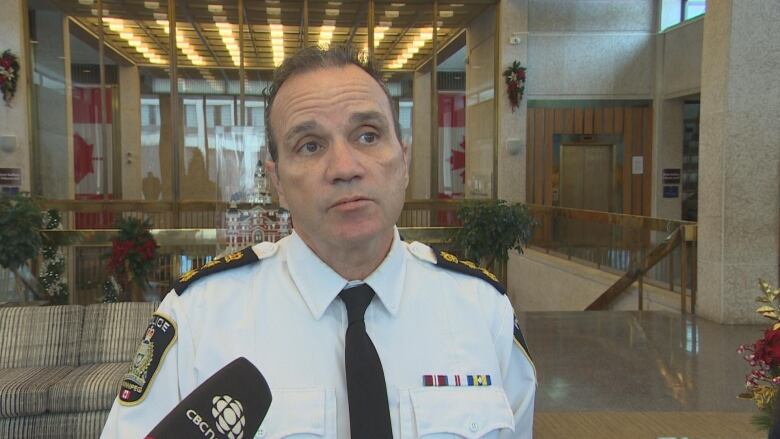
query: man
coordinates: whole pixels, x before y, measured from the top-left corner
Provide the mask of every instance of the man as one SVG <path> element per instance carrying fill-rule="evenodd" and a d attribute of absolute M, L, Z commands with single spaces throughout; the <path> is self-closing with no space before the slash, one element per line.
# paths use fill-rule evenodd
<path fill-rule="evenodd" d="M 376 72 L 360 63 L 352 50 L 340 47 L 324 51 L 310 47 L 285 61 L 276 73 L 266 114 L 270 159 L 266 165 L 281 202 L 291 212 L 295 233 L 275 244 L 262 243 L 185 275 L 161 304 L 155 318 L 175 331 L 174 336 L 158 330 L 142 343 L 155 345 L 152 353 L 126 376 L 105 428 L 104 437 L 142 437 L 190 391 L 234 358 L 245 355 L 266 376 L 274 399 L 257 437 L 402 438 L 427 436 L 454 437 L 531 438 L 536 378 L 509 301 L 491 275 L 419 243 L 403 243 L 394 225 L 402 209 L 408 178 L 408 147 L 400 143 L 400 129 L 388 93 Z"/>

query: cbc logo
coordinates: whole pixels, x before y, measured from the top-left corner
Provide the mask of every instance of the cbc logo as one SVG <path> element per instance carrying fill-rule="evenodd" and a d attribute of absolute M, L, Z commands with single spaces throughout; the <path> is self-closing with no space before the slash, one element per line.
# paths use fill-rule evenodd
<path fill-rule="evenodd" d="M 242 439 L 243 435 L 243 429 L 245 425 L 245 419 L 243 415 L 243 407 L 239 400 L 233 398 L 227 395 L 215 396 L 212 401 L 213 405 L 212 410 L 212 414 L 216 422 L 216 427 L 219 432 L 225 435 L 230 439 Z"/>

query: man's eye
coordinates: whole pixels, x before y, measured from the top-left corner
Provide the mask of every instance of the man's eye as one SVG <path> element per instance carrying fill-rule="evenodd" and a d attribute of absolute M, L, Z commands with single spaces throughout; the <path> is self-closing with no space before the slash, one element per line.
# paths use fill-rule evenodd
<path fill-rule="evenodd" d="M 320 145 L 318 143 L 314 142 L 308 142 L 304 144 L 299 148 L 299 152 L 303 153 L 304 154 L 311 154 L 315 153 L 320 149 Z"/>
<path fill-rule="evenodd" d="M 375 133 L 369 132 L 366 133 L 364 133 L 359 136 L 359 141 L 364 144 L 371 144 L 376 142 L 379 136 Z"/>

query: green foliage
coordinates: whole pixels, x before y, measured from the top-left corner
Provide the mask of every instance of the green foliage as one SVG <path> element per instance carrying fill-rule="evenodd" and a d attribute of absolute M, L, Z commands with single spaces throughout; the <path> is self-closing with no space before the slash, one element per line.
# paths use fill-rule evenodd
<path fill-rule="evenodd" d="M 67 304 L 69 294 L 67 284 L 63 278 L 66 267 L 65 259 L 59 248 L 60 243 L 55 239 L 50 238 L 46 234 L 43 238 L 43 245 L 42 249 L 43 263 L 42 271 L 39 275 L 39 282 L 47 293 L 53 300 L 56 304 Z M 56 209 L 49 209 L 44 216 L 45 221 L 44 229 L 49 230 L 55 230 L 61 227 L 61 215 Z"/>
<path fill-rule="evenodd" d="M 104 295 L 103 299 L 103 303 L 115 303 L 119 301 L 118 294 L 119 286 L 114 278 L 111 277 L 103 283 L 103 289 Z"/>
<path fill-rule="evenodd" d="M 112 253 L 108 263 L 108 268 L 110 273 L 117 276 L 121 287 L 127 288 L 130 281 L 136 282 L 139 287 L 146 287 L 148 277 L 154 268 L 154 261 L 157 255 L 157 244 L 150 232 L 151 224 L 149 219 L 143 220 L 136 218 L 129 217 L 119 219 L 116 224 L 118 231 L 117 238 L 112 241 Z"/>
<path fill-rule="evenodd" d="M 457 245 L 464 250 L 466 258 L 477 261 L 484 266 L 488 266 L 495 261 L 504 262 L 508 260 L 510 250 L 515 250 L 522 253 L 524 248 L 529 242 L 534 221 L 525 205 L 519 203 L 509 204 L 504 200 L 464 200 L 458 211 L 458 218 L 463 222 L 463 226 L 455 235 L 454 240 Z"/>
<path fill-rule="evenodd" d="M 29 194 L 23 193 L 16 195 L 0 195 L 0 266 L 12 270 L 17 270 L 38 254 L 42 244 L 42 239 L 39 231 L 43 224 L 43 216 L 41 211 Z"/>

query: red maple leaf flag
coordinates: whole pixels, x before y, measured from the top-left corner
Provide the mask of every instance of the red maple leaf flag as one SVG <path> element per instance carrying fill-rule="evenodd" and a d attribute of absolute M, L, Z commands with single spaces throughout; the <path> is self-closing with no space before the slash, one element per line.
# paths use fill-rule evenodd
<path fill-rule="evenodd" d="M 74 161 L 75 181 L 77 184 L 89 174 L 94 172 L 92 160 L 94 145 L 87 142 L 78 133 L 74 133 Z"/>

